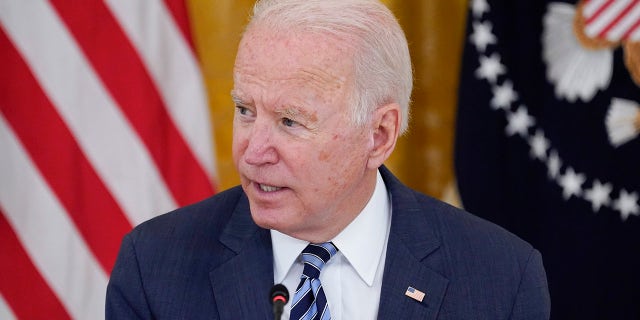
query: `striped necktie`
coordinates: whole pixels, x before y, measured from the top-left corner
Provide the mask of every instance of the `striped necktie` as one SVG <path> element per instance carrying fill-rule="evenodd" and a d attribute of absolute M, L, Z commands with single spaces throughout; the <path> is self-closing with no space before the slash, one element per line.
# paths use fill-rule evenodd
<path fill-rule="evenodd" d="M 319 279 L 320 272 L 329 259 L 337 253 L 338 249 L 330 242 L 326 242 L 319 244 L 309 244 L 302 252 L 302 260 L 304 264 L 304 268 L 300 283 L 295 293 L 290 314 L 290 320 L 310 320 L 315 319 L 322 320 L 331 319 L 326 297 Z"/>

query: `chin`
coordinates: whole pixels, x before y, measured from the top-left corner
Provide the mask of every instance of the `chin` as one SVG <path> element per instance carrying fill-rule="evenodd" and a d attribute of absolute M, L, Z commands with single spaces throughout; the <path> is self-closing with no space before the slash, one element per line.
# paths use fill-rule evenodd
<path fill-rule="evenodd" d="M 254 222 L 260 227 L 266 229 L 271 229 L 280 230 L 282 226 L 281 219 L 283 218 L 279 214 L 270 212 L 270 210 L 262 210 L 258 209 L 258 210 L 251 209 L 251 215 Z"/>

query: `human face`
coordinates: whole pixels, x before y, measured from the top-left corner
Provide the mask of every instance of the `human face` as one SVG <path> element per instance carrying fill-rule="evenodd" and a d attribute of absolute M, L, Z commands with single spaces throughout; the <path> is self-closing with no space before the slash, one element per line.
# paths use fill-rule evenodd
<path fill-rule="evenodd" d="M 314 242 L 330 240 L 349 224 L 365 206 L 375 187 L 375 168 L 368 167 L 369 153 L 374 144 L 373 131 L 369 126 L 355 126 L 350 117 L 349 97 L 354 85 L 352 51 L 341 46 L 328 36 L 307 33 L 277 34 L 254 26 L 244 34 L 235 63 L 233 98 L 236 104 L 233 134 L 233 155 L 243 188 L 249 199 L 252 217 L 259 226 L 276 230 L 297 238 Z"/>

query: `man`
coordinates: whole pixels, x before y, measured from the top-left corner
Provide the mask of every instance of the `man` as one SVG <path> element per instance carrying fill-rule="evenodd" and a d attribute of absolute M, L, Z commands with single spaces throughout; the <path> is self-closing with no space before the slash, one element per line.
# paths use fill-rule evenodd
<path fill-rule="evenodd" d="M 548 319 L 549 297 L 541 256 L 534 248 L 499 227 L 405 187 L 383 165 L 408 123 L 408 107 L 412 84 L 412 72 L 406 40 L 392 13 L 378 2 L 367 0 L 266 0 L 258 3 L 240 44 L 236 60 L 232 96 L 237 108 L 234 120 L 233 156 L 243 184 L 196 204 L 159 217 L 139 226 L 125 238 L 107 290 L 107 319 L 273 319 L 268 292 L 274 283 L 283 283 L 292 295 L 284 310 L 284 319 L 314 314 L 320 319 Z"/>

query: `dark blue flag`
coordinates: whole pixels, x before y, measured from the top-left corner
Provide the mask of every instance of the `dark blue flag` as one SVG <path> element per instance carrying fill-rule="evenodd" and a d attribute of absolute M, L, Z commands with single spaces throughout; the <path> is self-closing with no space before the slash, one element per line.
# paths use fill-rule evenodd
<path fill-rule="evenodd" d="M 501 225 L 530 242 L 542 252 L 552 299 L 552 319 L 640 319 L 640 129 L 640 4 L 635 1 L 605 1 L 553 2 L 545 0 L 472 0 L 470 5 L 459 93 L 455 163 L 461 198 L 466 209 Z"/>

